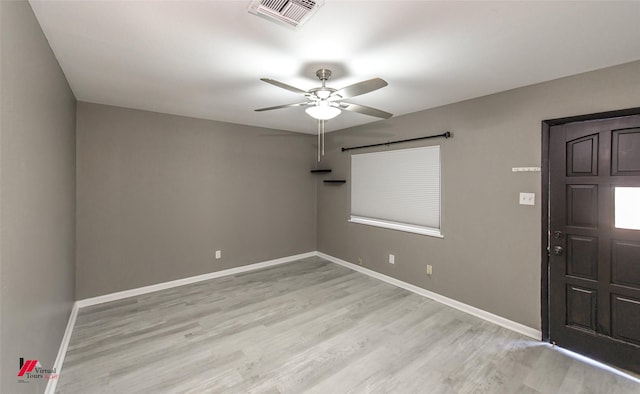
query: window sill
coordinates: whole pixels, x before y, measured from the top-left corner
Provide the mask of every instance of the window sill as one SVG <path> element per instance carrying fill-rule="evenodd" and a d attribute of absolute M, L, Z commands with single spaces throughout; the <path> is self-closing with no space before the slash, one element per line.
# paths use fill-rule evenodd
<path fill-rule="evenodd" d="M 439 229 L 430 228 L 421 226 L 405 224 L 381 220 L 355 216 L 351 216 L 349 220 L 350 223 L 354 223 L 378 227 L 395 230 L 440 238 L 444 238 Z"/>

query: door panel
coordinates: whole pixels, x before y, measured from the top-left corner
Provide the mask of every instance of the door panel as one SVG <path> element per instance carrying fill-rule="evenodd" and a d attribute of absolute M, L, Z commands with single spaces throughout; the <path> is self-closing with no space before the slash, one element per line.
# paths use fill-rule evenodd
<path fill-rule="evenodd" d="M 636 242 L 612 240 L 612 262 L 611 266 L 612 270 L 612 283 L 636 288 L 640 290 L 640 242 Z"/>
<path fill-rule="evenodd" d="M 596 301 L 597 291 L 592 289 L 583 288 L 572 285 L 567 285 L 567 325 L 576 328 L 595 332 L 596 328 Z"/>
<path fill-rule="evenodd" d="M 566 124 L 551 127 L 549 143 L 549 297 L 550 339 L 559 345 L 636 372 L 640 372 L 640 230 L 616 228 L 614 224 L 615 200 L 615 186 L 640 187 L 640 115 L 619 118 Z M 640 198 L 636 204 L 632 201 L 631 206 L 640 210 Z"/>
<path fill-rule="evenodd" d="M 629 319 L 628 316 L 640 316 L 640 299 L 633 299 L 623 296 L 614 294 L 612 297 L 612 314 L 613 318 L 612 327 L 612 337 L 640 345 L 640 320 L 636 319 Z"/>
<path fill-rule="evenodd" d="M 580 138 L 567 143 L 567 176 L 576 176 L 597 175 L 598 171 L 598 134 Z"/>
<path fill-rule="evenodd" d="M 579 277 L 587 279 L 597 280 L 597 238 L 573 235 L 569 235 L 567 238 L 567 275 Z"/>
<path fill-rule="evenodd" d="M 598 220 L 598 185 L 567 185 L 567 226 L 596 228 Z"/>
<path fill-rule="evenodd" d="M 635 129 L 617 130 L 613 132 L 612 147 L 612 175 L 640 175 L 640 156 L 636 154 L 640 149 L 640 127 Z"/>

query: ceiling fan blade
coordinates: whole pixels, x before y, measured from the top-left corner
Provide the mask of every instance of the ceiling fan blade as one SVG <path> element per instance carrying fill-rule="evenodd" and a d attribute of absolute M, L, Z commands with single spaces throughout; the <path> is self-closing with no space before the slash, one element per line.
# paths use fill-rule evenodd
<path fill-rule="evenodd" d="M 303 94 L 307 94 L 308 92 L 298 88 L 292 86 L 272 79 L 266 78 L 261 78 L 261 81 L 268 83 L 286 90 L 296 93 Z"/>
<path fill-rule="evenodd" d="M 349 98 L 353 97 L 374 91 L 388 85 L 389 84 L 381 78 L 374 78 L 354 84 L 353 84 L 338 90 L 331 95 L 333 96 L 338 95 L 344 98 Z"/>
<path fill-rule="evenodd" d="M 304 102 L 300 103 L 297 103 L 281 105 L 263 108 L 253 110 L 259 112 L 263 111 L 266 111 L 284 108 L 290 107 L 294 107 L 307 105 L 310 103 L 308 102 Z"/>
<path fill-rule="evenodd" d="M 340 102 L 340 108 L 345 110 L 367 115 L 386 119 L 392 117 L 393 114 L 374 108 L 356 104 Z"/>

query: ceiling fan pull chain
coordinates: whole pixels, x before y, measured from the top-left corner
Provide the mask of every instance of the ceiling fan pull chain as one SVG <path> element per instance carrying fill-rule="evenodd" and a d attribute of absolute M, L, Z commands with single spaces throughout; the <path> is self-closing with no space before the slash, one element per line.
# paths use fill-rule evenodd
<path fill-rule="evenodd" d="M 322 120 L 322 156 L 324 156 L 325 152 L 325 122 L 326 121 Z"/>
<path fill-rule="evenodd" d="M 320 125 L 322 121 L 320 120 L 318 120 L 318 162 L 320 162 L 321 150 L 321 145 L 320 147 L 321 142 L 320 129 Z"/>

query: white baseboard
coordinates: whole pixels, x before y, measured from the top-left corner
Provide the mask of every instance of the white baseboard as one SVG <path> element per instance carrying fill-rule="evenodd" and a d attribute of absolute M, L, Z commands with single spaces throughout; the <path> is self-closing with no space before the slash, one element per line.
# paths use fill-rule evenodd
<path fill-rule="evenodd" d="M 516 322 L 483 310 L 433 292 L 363 267 L 350 263 L 346 261 L 317 251 L 316 255 L 330 261 L 350 269 L 354 270 L 396 286 L 428 298 L 495 324 L 537 340 L 541 340 L 542 334 L 540 330 Z"/>
<path fill-rule="evenodd" d="M 77 302 L 74 302 L 62 340 L 60 347 L 53 366 L 56 372 L 57 376 L 55 379 L 49 379 L 45 390 L 45 394 L 54 394 L 61 372 L 63 363 L 66 355 L 70 340 L 77 316 L 79 307 Z"/>
<path fill-rule="evenodd" d="M 80 308 L 118 300 L 144 294 L 181 286 L 198 282 L 235 274 L 264 268 L 294 261 L 305 258 L 316 256 L 316 251 L 281 258 L 252 264 L 200 275 L 185 278 L 132 289 L 122 291 L 85 299 L 77 301 L 78 307 Z"/>

